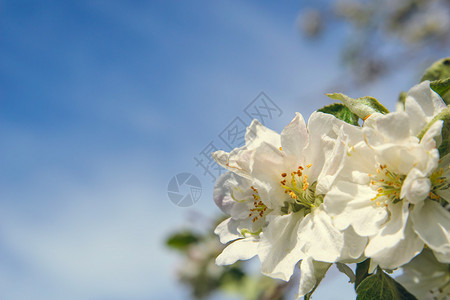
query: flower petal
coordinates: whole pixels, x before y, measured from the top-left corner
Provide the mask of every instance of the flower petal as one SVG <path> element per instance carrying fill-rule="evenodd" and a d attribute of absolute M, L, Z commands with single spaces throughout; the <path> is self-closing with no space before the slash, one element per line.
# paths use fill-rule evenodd
<path fill-rule="evenodd" d="M 328 192 L 324 199 L 324 207 L 326 211 L 333 216 L 333 222 L 336 227 L 343 230 L 352 225 L 356 233 L 362 236 L 370 236 L 375 234 L 379 231 L 380 225 L 384 223 L 387 219 L 388 214 L 385 208 L 381 206 L 377 206 L 372 200 L 378 193 L 368 186 L 351 183 L 350 182 L 340 181 Z"/>
<path fill-rule="evenodd" d="M 312 290 L 313 290 L 315 286 L 319 284 L 332 264 L 316 261 L 309 257 L 302 261 L 300 266 L 301 274 L 298 294 L 296 295 L 296 299 L 299 299 L 307 294 Z"/>
<path fill-rule="evenodd" d="M 424 246 L 423 242 L 414 231 L 412 222 L 408 218 L 408 208 L 409 204 L 406 201 L 403 205 L 400 203 L 390 205 L 391 221 L 387 222 L 379 233 L 370 239 L 365 251 L 365 256 L 372 258 L 371 265 L 372 270 L 377 265 L 386 269 L 394 269 L 410 261 L 415 256 L 421 252 Z"/>
<path fill-rule="evenodd" d="M 428 246 L 432 250 L 440 253 L 444 256 L 447 256 L 447 261 L 450 260 L 450 236 L 449 232 L 450 228 L 450 213 L 438 203 L 434 201 L 425 201 L 422 207 L 415 206 L 411 213 L 411 217 L 414 224 L 414 230 Z"/>
<path fill-rule="evenodd" d="M 425 149 L 430 150 L 436 149 L 436 143 L 435 139 L 439 137 L 440 139 L 441 137 L 441 133 L 443 124 L 443 120 L 437 120 L 437 121 L 433 123 L 423 136 L 420 142 L 420 144 L 424 145 Z"/>
<path fill-rule="evenodd" d="M 298 246 L 307 256 L 317 260 L 331 263 L 336 261 L 341 255 L 344 248 L 344 233 L 333 226 L 331 218 L 323 209 L 321 205 L 319 208 L 315 209 L 309 214 L 304 217 L 298 228 Z"/>
<path fill-rule="evenodd" d="M 410 136 L 409 121 L 408 115 L 404 112 L 394 112 L 384 115 L 378 116 L 373 124 L 374 128 L 366 127 L 365 126 L 364 131 L 376 130 L 377 135 L 370 135 L 370 137 L 374 137 L 383 138 L 383 140 L 376 141 L 372 139 L 369 140 L 369 143 L 375 146 L 380 142 L 399 142 L 408 140 Z"/>
<path fill-rule="evenodd" d="M 423 81 L 423 82 L 413 87 L 409 90 L 405 99 L 405 111 L 410 117 L 410 124 L 411 130 L 413 135 L 417 135 L 433 117 L 446 107 L 446 105 L 440 96 L 430 88 L 430 81 Z"/>
<path fill-rule="evenodd" d="M 212 156 L 217 163 L 227 169 L 239 175 L 250 179 L 250 165 L 253 152 L 263 143 L 267 143 L 273 145 L 277 149 L 281 146 L 280 139 L 280 135 L 262 125 L 255 119 L 248 128 L 245 136 L 246 144 L 242 147 L 233 149 L 230 153 L 225 152 L 221 150 L 212 153 Z"/>
<path fill-rule="evenodd" d="M 234 263 L 239 260 L 246 260 L 251 258 L 257 255 L 257 251 L 259 242 L 259 240 L 254 238 L 245 238 L 236 241 L 227 246 L 223 251 L 216 259 L 216 265 L 229 265 Z"/>
<path fill-rule="evenodd" d="M 413 204 L 417 204 L 424 201 L 428 196 L 430 191 L 431 185 L 430 179 L 427 177 L 419 170 L 414 168 L 409 173 L 404 181 L 402 185 L 400 197 L 405 198 L 408 202 Z"/>
<path fill-rule="evenodd" d="M 240 233 L 238 229 L 239 222 L 230 218 L 227 219 L 223 221 L 215 228 L 214 233 L 219 236 L 219 239 L 222 244 L 228 243 L 230 241 L 238 239 L 243 237 Z"/>
<path fill-rule="evenodd" d="M 345 135 L 343 130 L 341 130 L 336 140 L 335 145 L 331 151 L 327 153 L 328 158 L 325 162 L 319 176 L 317 181 L 316 194 L 326 194 L 330 189 L 336 178 L 344 166 L 344 162 L 347 155 L 348 143 L 348 137 Z"/>
<path fill-rule="evenodd" d="M 419 299 L 439 299 L 443 300 L 447 298 L 442 287 L 446 287 L 447 291 L 449 289 L 448 285 L 449 275 L 448 265 L 446 264 L 439 263 L 429 249 L 424 249 L 422 253 L 417 256 L 410 262 L 402 267 L 402 274 L 395 279 L 409 291 L 415 295 Z M 442 290 L 441 297 L 443 298 L 439 298 L 438 295 Z"/>
<path fill-rule="evenodd" d="M 281 216 L 277 216 L 269 222 L 269 224 L 262 235 L 258 250 L 259 256 L 261 263 L 261 271 L 264 275 L 288 281 L 291 276 L 292 276 L 295 265 L 303 258 L 303 254 L 297 246 L 297 229 L 299 225 L 302 214 L 301 212 Z"/>
<path fill-rule="evenodd" d="M 251 174 L 254 179 L 254 181 L 258 187 L 259 194 L 269 208 L 274 209 L 279 209 L 283 204 L 285 197 L 284 190 L 281 185 L 280 182 L 282 178 L 281 175 L 284 172 L 292 172 L 292 167 L 296 165 L 296 158 L 291 158 L 295 161 L 291 161 L 278 149 L 269 144 L 264 143 L 255 152 L 251 169 Z"/>
<path fill-rule="evenodd" d="M 326 160 L 331 158 L 325 154 L 333 149 L 339 128 L 343 121 L 338 119 L 332 115 L 319 112 L 313 112 L 308 121 L 308 130 L 310 138 L 308 144 L 304 150 L 303 156 L 307 159 L 307 163 L 312 165 L 310 176 L 312 178 L 317 179 L 321 171 Z"/>
<path fill-rule="evenodd" d="M 283 151 L 288 155 L 296 157 L 302 157 L 302 151 L 308 142 L 308 134 L 306 126 L 304 119 L 301 114 L 297 113 L 295 117 L 288 126 L 287 125 L 281 133 L 281 146 Z"/>
<path fill-rule="evenodd" d="M 214 187 L 213 194 L 213 199 L 216 204 L 224 213 L 229 214 L 232 207 L 236 202 L 230 196 L 230 189 L 234 186 L 238 185 L 235 175 L 231 172 L 226 172 L 218 178 Z"/>

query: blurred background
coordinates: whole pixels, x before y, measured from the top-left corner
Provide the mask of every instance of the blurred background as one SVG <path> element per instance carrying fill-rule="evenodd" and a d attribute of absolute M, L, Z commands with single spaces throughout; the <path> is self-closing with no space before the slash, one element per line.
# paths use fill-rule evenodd
<path fill-rule="evenodd" d="M 354 97 L 373 96 L 392 110 L 401 92 L 418 83 L 424 71 L 432 62 L 449 54 L 450 32 L 450 2 L 410 0 L 344 1 L 288 1 L 276 4 L 269 1 L 50 1 L 0 0 L 0 299 L 176 299 L 209 296 L 213 299 L 240 299 L 238 290 L 220 285 L 227 280 L 243 287 L 242 276 L 258 273 L 258 261 L 224 271 L 209 266 L 220 247 L 210 233 L 221 214 L 211 198 L 214 181 L 220 172 L 209 160 L 209 154 L 214 148 L 227 150 L 240 141 L 229 135 L 256 117 L 278 132 L 299 112 L 307 118 L 312 111 L 332 103 L 323 93 L 342 92 Z M 350 299 L 354 297 L 353 289 L 344 275 L 332 269 L 314 296 L 318 299 Z M 266 284 L 256 279 L 245 283 L 253 292 Z M 197 187 L 193 199 L 176 198 L 191 191 L 185 187 Z M 182 185 L 185 176 L 181 172 L 198 180 Z M 268 284 L 275 292 L 282 283 Z M 249 300 L 261 296 L 245 295 Z"/>

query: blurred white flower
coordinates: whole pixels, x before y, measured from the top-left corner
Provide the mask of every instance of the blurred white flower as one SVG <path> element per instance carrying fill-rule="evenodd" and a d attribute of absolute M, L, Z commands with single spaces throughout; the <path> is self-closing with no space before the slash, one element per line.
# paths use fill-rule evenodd
<path fill-rule="evenodd" d="M 425 248 L 422 253 L 417 256 L 410 262 L 402 267 L 403 274 L 397 277 L 396 280 L 419 299 L 428 300 L 444 300 L 450 298 L 450 271 L 449 266 L 450 265 L 438 262 L 432 252 Z"/>

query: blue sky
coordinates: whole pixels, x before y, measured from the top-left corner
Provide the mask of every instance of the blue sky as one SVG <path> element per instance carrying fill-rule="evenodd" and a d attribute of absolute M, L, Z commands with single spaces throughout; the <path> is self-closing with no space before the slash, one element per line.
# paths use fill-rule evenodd
<path fill-rule="evenodd" d="M 322 40 L 310 43 L 301 37 L 296 25 L 296 19 L 303 5 L 314 2 L 287 2 L 281 6 L 264 1 L 2 1 L 0 5 L 0 289 L 3 299 L 185 299 L 187 294 L 174 280 L 178 257 L 162 246 L 166 234 L 189 225 L 188 216 L 194 211 L 208 217 L 216 216 L 220 211 L 214 207 L 211 194 L 212 184 L 195 165 L 193 158 L 235 117 L 241 115 L 243 108 L 263 90 L 283 109 L 283 115 L 271 121 L 270 126 L 279 132 L 298 111 L 307 116 L 314 110 L 331 102 L 323 95 L 339 74 L 339 46 L 346 28 L 339 26 L 330 30 Z M 192 209 L 174 207 L 167 197 L 166 186 L 171 177 L 180 172 L 197 174 L 204 187 L 202 198 Z M 398 92 L 409 88 L 417 78 L 400 75 L 392 79 L 396 84 L 374 83 L 353 96 L 371 95 L 382 99 L 392 109 Z M 331 299 L 337 282 L 332 275 L 327 287 L 319 289 L 320 299 Z"/>

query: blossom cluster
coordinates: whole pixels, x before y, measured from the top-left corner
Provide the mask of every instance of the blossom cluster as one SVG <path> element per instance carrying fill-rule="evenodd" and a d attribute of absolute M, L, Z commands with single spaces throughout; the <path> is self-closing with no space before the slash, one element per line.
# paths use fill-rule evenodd
<path fill-rule="evenodd" d="M 448 109 L 444 101 L 430 86 L 430 81 L 424 81 L 410 90 L 396 112 L 389 112 L 373 98 L 353 99 L 341 94 L 330 94 L 330 98 L 339 99 L 344 103 L 312 113 L 307 123 L 299 112 L 279 135 L 255 120 L 248 127 L 245 138 L 245 145 L 230 152 L 218 151 L 213 154 L 214 160 L 229 171 L 217 180 L 214 190 L 214 202 L 230 217 L 218 225 L 215 231 L 221 242 L 228 245 L 216 259 L 217 265 L 228 265 L 257 256 L 261 263 L 261 271 L 264 275 L 288 281 L 299 264 L 301 274 L 297 298 L 311 294 L 332 264 L 338 264 L 341 270 L 353 271 L 345 265 L 369 260 L 368 274 L 381 270 L 391 271 L 403 267 L 403 274 L 397 279 L 408 291 L 421 299 L 431 296 L 441 300 L 450 296 L 450 256 L 450 158 L 447 137 L 442 134 L 447 128 L 442 117 Z M 342 112 L 339 116 L 336 107 Z"/>

